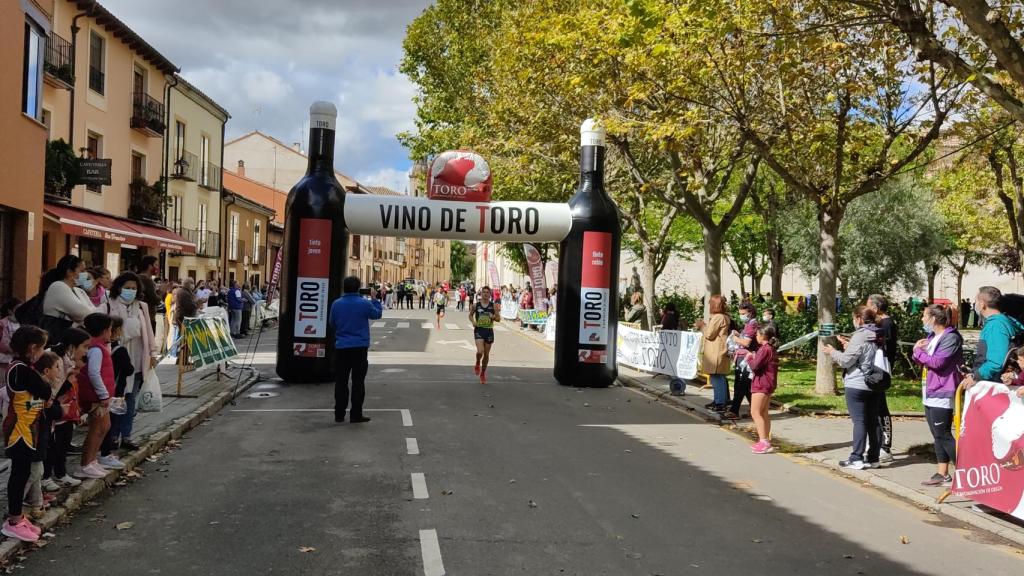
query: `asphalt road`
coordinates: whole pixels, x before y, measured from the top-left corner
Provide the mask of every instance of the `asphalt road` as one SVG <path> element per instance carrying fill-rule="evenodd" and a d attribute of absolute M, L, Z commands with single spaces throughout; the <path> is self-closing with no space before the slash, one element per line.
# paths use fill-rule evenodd
<path fill-rule="evenodd" d="M 330 575 L 622 575 L 1019 574 L 1024 560 L 1019 552 L 884 495 L 782 455 L 752 455 L 745 440 L 623 388 L 577 390 L 560 387 L 551 380 L 551 351 L 509 330 L 498 332 L 489 384 L 480 386 L 472 372 L 471 333 L 463 313 L 447 317 L 461 329 L 427 329 L 428 312 L 388 311 L 382 325 L 374 328 L 367 402 L 371 424 L 334 424 L 330 385 L 282 387 L 270 380 L 251 390 L 278 394 L 264 399 L 245 398 L 188 435 L 181 448 L 145 468 L 146 476 L 79 514 L 49 545 L 27 557 L 25 575 L 101 574 L 226 575 L 279 574 Z M 272 374 L 272 348 L 261 346 L 264 373 Z M 127 531 L 114 528 L 121 522 L 135 523 Z"/>

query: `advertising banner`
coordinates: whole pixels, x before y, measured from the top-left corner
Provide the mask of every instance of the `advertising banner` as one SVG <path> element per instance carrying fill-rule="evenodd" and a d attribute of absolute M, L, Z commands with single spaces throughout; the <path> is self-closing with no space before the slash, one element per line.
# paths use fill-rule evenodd
<path fill-rule="evenodd" d="M 501 306 L 500 315 L 502 319 L 509 320 L 514 320 L 518 318 L 519 310 L 518 303 L 515 298 L 509 297 L 503 297 L 501 300 Z"/>
<path fill-rule="evenodd" d="M 284 249 L 282 247 L 278 249 L 267 292 L 266 298 L 268 301 L 273 300 L 279 284 L 282 265 L 282 260 Z"/>
<path fill-rule="evenodd" d="M 617 335 L 617 362 L 641 370 L 686 379 L 696 378 L 699 370 L 701 337 L 700 332 L 666 331 L 653 332 L 641 330 L 619 323 Z"/>
<path fill-rule="evenodd" d="M 493 261 L 488 263 L 487 267 L 491 285 L 491 289 L 496 289 L 500 288 L 499 276 L 496 264 Z"/>
<path fill-rule="evenodd" d="M 610 305 L 610 286 L 612 274 L 611 266 L 612 260 L 611 248 L 612 244 L 612 237 L 611 233 L 589 231 L 584 233 L 583 244 L 582 269 L 580 296 L 580 311 L 579 344 L 594 345 L 608 345 L 607 339 Z"/>
<path fill-rule="evenodd" d="M 330 269 L 330 252 L 332 232 L 331 220 L 303 218 L 300 222 L 299 242 L 296 287 L 296 307 L 294 325 L 294 337 L 300 339 L 322 338 L 326 335 L 327 329 L 328 290 Z M 300 349 L 296 348 L 296 355 L 300 355 Z M 303 352 L 309 347 L 303 347 Z"/>
<path fill-rule="evenodd" d="M 528 272 L 531 280 L 534 306 L 536 310 L 546 311 L 548 307 L 547 296 L 547 288 L 543 262 L 539 251 L 531 244 L 527 243 L 523 245 L 528 267 Z"/>
<path fill-rule="evenodd" d="M 992 382 L 979 382 L 966 391 L 957 450 L 957 460 L 953 483 L 953 494 L 965 497 L 1024 520 L 1024 400 L 1004 384 Z"/>
<path fill-rule="evenodd" d="M 230 330 L 227 320 L 222 317 L 199 317 L 197 318 L 185 318 L 183 322 L 185 343 L 189 351 L 189 360 L 196 368 L 226 360 L 237 355 L 237 350 L 233 340 L 230 335 Z"/>
<path fill-rule="evenodd" d="M 433 160 L 429 174 L 428 195 L 431 199 L 477 202 L 490 202 L 492 187 L 492 176 L 488 164 L 484 158 L 478 154 L 467 151 L 448 151 L 439 155 Z"/>
<path fill-rule="evenodd" d="M 560 241 L 571 231 L 572 219 L 569 205 L 562 203 L 512 202 L 479 203 L 446 201 L 415 197 L 352 194 L 345 197 L 345 221 L 350 233 L 383 236 L 415 237 L 436 239 L 546 242 Z"/>

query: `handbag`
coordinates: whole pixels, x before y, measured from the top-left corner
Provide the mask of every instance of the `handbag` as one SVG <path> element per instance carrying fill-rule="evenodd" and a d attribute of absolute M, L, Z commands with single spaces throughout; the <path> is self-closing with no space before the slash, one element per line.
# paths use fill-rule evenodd
<path fill-rule="evenodd" d="M 155 370 L 151 368 L 147 371 L 138 395 L 138 403 L 137 410 L 141 412 L 158 412 L 162 411 L 162 393 L 159 380 Z"/>

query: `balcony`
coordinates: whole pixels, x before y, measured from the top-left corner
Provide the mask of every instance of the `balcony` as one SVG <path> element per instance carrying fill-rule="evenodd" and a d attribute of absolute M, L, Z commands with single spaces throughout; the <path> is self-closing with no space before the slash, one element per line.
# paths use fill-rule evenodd
<path fill-rule="evenodd" d="M 90 65 L 89 72 L 89 88 L 100 95 L 104 95 L 105 85 L 105 75 L 103 71 Z"/>
<path fill-rule="evenodd" d="M 44 57 L 45 80 L 58 88 L 71 89 L 75 82 L 71 43 L 58 35 L 51 33 L 47 38 Z"/>
<path fill-rule="evenodd" d="M 166 198 L 157 190 L 140 179 L 130 184 L 130 200 L 128 212 L 129 219 L 147 223 L 162 224 Z"/>
<path fill-rule="evenodd" d="M 266 264 L 267 256 L 267 246 L 262 244 L 252 255 L 251 265 L 255 265 L 262 266 Z"/>
<path fill-rule="evenodd" d="M 229 247 L 228 252 L 228 260 L 236 262 L 246 260 L 245 242 L 242 240 L 236 240 L 232 250 L 231 242 L 229 239 L 228 244 Z"/>
<path fill-rule="evenodd" d="M 203 187 L 212 190 L 220 191 L 221 187 L 222 175 L 221 168 L 215 164 L 209 162 L 206 166 L 206 170 L 199 174 L 198 183 Z"/>
<path fill-rule="evenodd" d="M 196 256 L 210 258 L 219 258 L 221 253 L 220 237 L 219 233 L 212 232 L 193 229 L 183 229 L 179 232 L 181 236 L 196 246 Z"/>
<path fill-rule="evenodd" d="M 174 162 L 173 167 L 172 178 L 183 180 L 194 182 L 198 180 L 200 172 L 200 164 L 197 156 L 186 150 L 182 150 L 180 157 Z"/>
<path fill-rule="evenodd" d="M 164 109 L 164 104 L 146 93 L 136 91 L 133 95 L 133 111 L 131 119 L 131 127 L 151 137 L 162 137 L 165 128 Z"/>

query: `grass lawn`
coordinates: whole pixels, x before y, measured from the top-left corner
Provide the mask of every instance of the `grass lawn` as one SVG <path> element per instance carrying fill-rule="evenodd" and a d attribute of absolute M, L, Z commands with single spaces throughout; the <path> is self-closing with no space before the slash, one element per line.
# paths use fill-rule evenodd
<path fill-rule="evenodd" d="M 797 407 L 812 410 L 834 410 L 843 411 L 847 410 L 842 384 L 841 374 L 837 372 L 838 395 L 829 397 L 817 396 L 814 391 L 815 377 L 815 366 L 814 362 L 795 360 L 785 360 L 780 364 L 778 388 L 773 396 L 774 401 L 784 404 L 791 404 Z M 923 412 L 920 382 L 895 378 L 892 386 L 887 392 L 888 405 L 891 412 Z"/>

